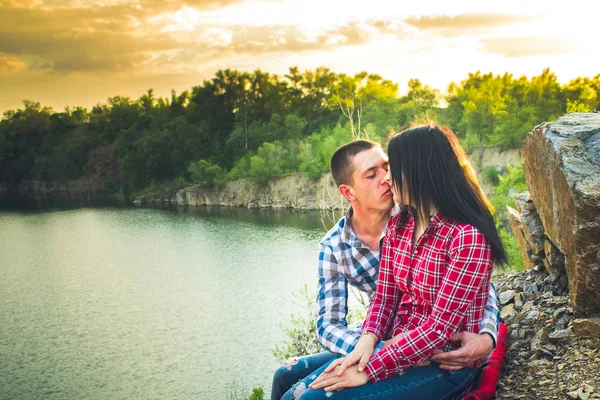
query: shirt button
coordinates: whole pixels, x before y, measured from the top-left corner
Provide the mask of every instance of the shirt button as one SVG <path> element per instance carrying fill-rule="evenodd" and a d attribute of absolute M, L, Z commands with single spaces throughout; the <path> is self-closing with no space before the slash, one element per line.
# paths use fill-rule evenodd
<path fill-rule="evenodd" d="M 443 332 L 439 329 L 435 331 L 437 332 L 437 333 L 441 335 L 442 333 Z"/>

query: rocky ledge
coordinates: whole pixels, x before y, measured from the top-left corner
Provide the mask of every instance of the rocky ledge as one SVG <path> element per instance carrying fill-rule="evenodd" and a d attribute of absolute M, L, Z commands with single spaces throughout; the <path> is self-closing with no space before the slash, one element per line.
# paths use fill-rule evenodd
<path fill-rule="evenodd" d="M 503 369 L 496 394 L 496 399 L 580 399 L 600 398 L 600 342 L 598 332 L 600 323 L 595 324 L 593 319 L 576 319 L 565 287 L 558 282 L 554 276 L 548 274 L 542 265 L 526 272 L 516 273 L 499 273 L 493 277 L 501 305 L 501 316 L 508 328 L 509 334 L 508 348 Z"/>

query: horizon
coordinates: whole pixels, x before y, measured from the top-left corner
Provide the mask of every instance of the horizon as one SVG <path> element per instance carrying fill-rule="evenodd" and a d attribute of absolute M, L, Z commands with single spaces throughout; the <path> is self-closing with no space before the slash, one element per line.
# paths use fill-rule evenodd
<path fill-rule="evenodd" d="M 323 66 L 336 73 L 351 75 L 363 71 L 377 74 L 399 85 L 399 95 L 406 93 L 408 81 L 414 78 L 445 94 L 450 83 L 459 83 L 478 70 L 483 74 L 524 76 L 530 79 L 548 67 L 562 85 L 578 77 L 594 78 L 600 71 L 589 59 L 594 50 L 593 13 L 585 13 L 586 1 L 572 1 L 569 9 L 540 1 L 504 1 L 502 7 L 465 0 L 446 5 L 424 0 L 418 4 L 390 5 L 383 0 L 373 0 L 367 9 L 359 1 L 277 0 L 192 0 L 184 2 L 162 2 L 154 0 L 123 0 L 85 2 L 78 0 L 0 0 L 0 39 L 0 110 L 21 109 L 25 100 L 38 102 L 57 111 L 76 106 L 88 108 L 105 103 L 109 97 L 120 96 L 136 99 L 152 88 L 157 97 L 169 97 L 172 89 L 180 93 L 211 79 L 218 70 L 231 69 L 246 72 L 260 70 L 283 77 L 291 66 L 297 66 L 301 72 Z"/>

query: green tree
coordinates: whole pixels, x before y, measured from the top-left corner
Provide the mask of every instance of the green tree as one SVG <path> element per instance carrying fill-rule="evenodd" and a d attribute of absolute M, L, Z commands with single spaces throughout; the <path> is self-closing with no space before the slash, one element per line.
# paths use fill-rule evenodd
<path fill-rule="evenodd" d="M 524 269 L 524 263 L 517 243 L 512 233 L 508 219 L 507 206 L 514 207 L 514 201 L 513 196 L 527 190 L 527 185 L 522 165 L 508 165 L 506 173 L 499 176 L 499 184 L 492 189 L 492 201 L 495 211 L 494 217 L 498 231 L 507 252 L 509 264 L 518 270 Z"/>
<path fill-rule="evenodd" d="M 191 163 L 188 167 L 188 172 L 190 175 L 193 182 L 198 183 L 201 187 L 206 189 L 211 188 L 224 182 L 225 179 L 225 175 L 222 169 L 217 165 L 211 163 L 206 160 L 199 160 L 197 163 Z"/>

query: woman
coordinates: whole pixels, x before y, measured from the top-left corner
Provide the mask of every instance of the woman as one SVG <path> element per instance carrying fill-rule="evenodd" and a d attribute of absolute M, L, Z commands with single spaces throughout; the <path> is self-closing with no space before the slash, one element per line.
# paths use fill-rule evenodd
<path fill-rule="evenodd" d="M 403 205 L 401 211 L 389 221 L 383 244 L 378 286 L 363 326 L 361 338 L 353 352 L 345 358 L 334 360 L 299 398 L 358 399 L 438 399 L 455 397 L 471 384 L 478 372 L 477 365 L 454 372 L 443 371 L 435 363 L 423 366 L 435 350 L 451 350 L 453 345 L 448 339 L 455 333 L 463 331 L 477 332 L 485 307 L 494 262 L 506 262 L 506 255 L 494 224 L 491 205 L 484 195 L 454 134 L 448 128 L 432 125 L 409 129 L 394 136 L 388 144 L 389 167 L 388 178 L 396 202 Z M 392 344 L 374 354 L 376 342 L 393 337 Z"/>

